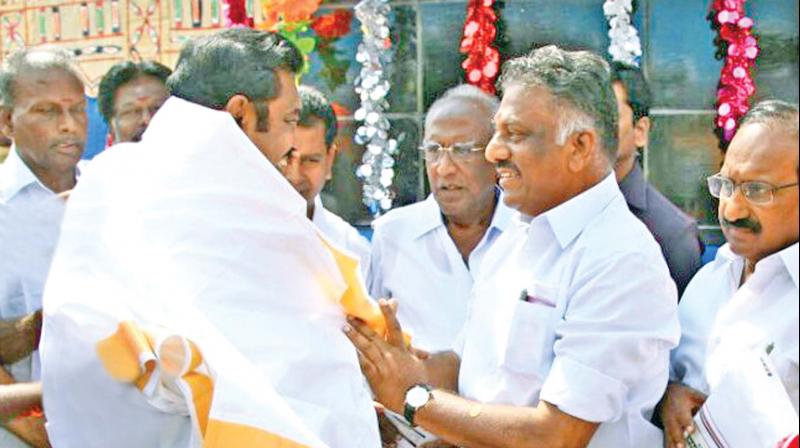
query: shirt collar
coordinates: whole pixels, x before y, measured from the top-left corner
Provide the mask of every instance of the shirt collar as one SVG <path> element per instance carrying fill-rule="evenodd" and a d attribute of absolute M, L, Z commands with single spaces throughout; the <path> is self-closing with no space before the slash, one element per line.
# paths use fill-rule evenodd
<path fill-rule="evenodd" d="M 40 182 L 18 154 L 15 145 L 12 144 L 6 159 L 0 167 L 0 191 L 5 200 L 10 200 L 27 186 L 38 182 L 41 186 L 49 191 L 49 189 Z"/>
<path fill-rule="evenodd" d="M 585 228 L 595 218 L 616 198 L 621 196 L 613 171 L 599 183 L 576 196 L 535 218 L 530 223 L 546 221 L 562 248 L 567 247 Z"/>
<path fill-rule="evenodd" d="M 439 227 L 445 226 L 441 211 L 434 197 L 431 193 L 421 204 L 421 210 L 419 216 L 414 222 L 412 232 L 414 238 L 418 238 Z M 489 227 L 487 233 L 493 229 L 496 229 L 501 232 L 505 231 L 510 224 L 514 215 L 513 211 L 504 204 L 502 195 L 498 195 L 495 210 Z"/>
<path fill-rule="evenodd" d="M 623 180 L 619 183 L 619 187 L 627 202 L 631 206 L 639 210 L 646 210 L 648 205 L 647 202 L 647 184 L 644 178 L 644 174 L 637 160 L 633 168 Z"/>
<path fill-rule="evenodd" d="M 794 244 L 784 249 L 778 253 L 795 285 L 795 287 L 800 287 L 800 283 L 798 279 L 798 275 L 800 260 L 800 251 L 798 247 L 798 243 L 794 243 Z"/>
<path fill-rule="evenodd" d="M 771 264 L 779 260 L 785 267 L 788 273 L 797 287 L 800 287 L 799 273 L 797 272 L 800 270 L 798 257 L 800 257 L 800 251 L 798 248 L 798 243 L 795 243 L 790 246 L 759 261 L 756 269 L 757 271 L 760 265 Z M 718 264 L 729 263 L 735 266 L 744 266 L 744 259 L 731 250 L 729 244 L 726 243 L 718 249 L 714 262 Z M 737 276 L 741 274 L 741 268 L 732 270 L 732 274 Z"/>
<path fill-rule="evenodd" d="M 324 206 L 321 199 L 319 195 L 317 195 L 314 200 L 314 210 L 312 218 L 312 222 L 318 224 L 324 221 L 325 217 L 325 212 Z"/>
<path fill-rule="evenodd" d="M 418 217 L 413 222 L 412 234 L 414 238 L 418 238 L 431 231 L 439 227 L 444 225 L 440 209 L 432 194 L 430 194 L 420 205 L 421 209 Z"/>

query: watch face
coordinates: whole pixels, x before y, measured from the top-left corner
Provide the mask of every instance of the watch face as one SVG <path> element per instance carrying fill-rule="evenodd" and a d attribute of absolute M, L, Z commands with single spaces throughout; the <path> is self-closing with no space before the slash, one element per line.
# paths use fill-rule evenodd
<path fill-rule="evenodd" d="M 419 386 L 417 386 L 409 390 L 406 399 L 407 403 L 411 406 L 417 408 L 426 404 L 429 400 L 430 392 L 424 388 Z"/>

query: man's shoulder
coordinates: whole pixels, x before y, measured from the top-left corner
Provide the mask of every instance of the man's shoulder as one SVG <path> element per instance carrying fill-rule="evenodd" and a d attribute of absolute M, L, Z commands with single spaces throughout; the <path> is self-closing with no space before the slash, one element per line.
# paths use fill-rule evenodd
<path fill-rule="evenodd" d="M 648 227 L 629 210 L 624 198 L 620 198 L 596 216 L 580 235 L 576 245 L 582 260 L 590 265 L 615 264 L 625 260 L 640 261 L 647 260 L 649 266 L 654 266 L 663 261 L 661 249 Z"/>
<path fill-rule="evenodd" d="M 389 234 L 396 236 L 410 235 L 424 226 L 432 225 L 432 216 L 436 214 L 428 200 L 423 201 L 397 208 L 390 211 L 373 222 L 373 226 L 376 236 L 383 234 Z"/>
<path fill-rule="evenodd" d="M 665 195 L 655 188 L 652 184 L 647 183 L 647 193 L 648 209 L 644 219 L 648 228 L 656 230 L 657 235 L 666 240 L 676 236 L 681 235 L 694 229 L 696 233 L 697 225 L 697 221 L 668 199 Z"/>

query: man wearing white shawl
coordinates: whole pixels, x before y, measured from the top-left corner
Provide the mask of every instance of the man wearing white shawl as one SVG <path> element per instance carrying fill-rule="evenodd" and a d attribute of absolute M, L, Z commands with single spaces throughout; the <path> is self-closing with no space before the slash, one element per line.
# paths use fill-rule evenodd
<path fill-rule="evenodd" d="M 141 143 L 117 145 L 95 159 L 71 197 L 44 298 L 44 326 L 41 345 L 44 405 L 52 445 L 61 447 L 224 446 L 334 447 L 374 447 L 380 445 L 374 410 L 360 374 L 356 354 L 342 333 L 344 310 L 361 312 L 378 327 L 384 325 L 365 297 L 355 261 L 325 242 L 305 215 L 305 203 L 276 168 L 289 153 L 300 107 L 293 77 L 303 65 L 298 49 L 276 34 L 236 28 L 188 43 L 169 82 L 173 95 L 156 114 Z"/>

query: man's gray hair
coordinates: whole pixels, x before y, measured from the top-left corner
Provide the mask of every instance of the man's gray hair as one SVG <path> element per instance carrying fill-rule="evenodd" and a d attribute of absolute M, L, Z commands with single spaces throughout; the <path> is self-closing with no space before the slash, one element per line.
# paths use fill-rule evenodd
<path fill-rule="evenodd" d="M 426 129 L 429 125 L 431 120 L 436 116 L 435 112 L 443 106 L 453 101 L 462 101 L 474 103 L 480 107 L 480 109 L 486 113 L 486 118 L 487 126 L 491 126 L 492 120 L 499 107 L 499 100 L 495 96 L 488 93 L 475 86 L 467 84 L 462 84 L 449 89 L 430 106 L 426 115 L 425 124 Z"/>
<path fill-rule="evenodd" d="M 740 124 L 740 128 L 748 124 L 762 124 L 774 130 L 782 130 L 787 132 L 794 136 L 800 136 L 800 114 L 796 105 L 780 100 L 766 100 L 758 103 L 748 111 L 742 119 Z"/>
<path fill-rule="evenodd" d="M 526 86 L 537 86 L 545 88 L 554 97 L 559 129 L 556 144 L 564 144 L 568 136 L 574 132 L 595 129 L 600 137 L 600 144 L 610 162 L 616 160 L 618 149 L 618 115 L 616 99 L 612 86 L 609 66 L 601 57 L 586 51 L 567 51 L 555 46 L 551 45 L 533 50 L 527 55 L 510 60 L 504 66 L 498 85 L 501 91 L 506 91 L 511 85 L 520 83 Z"/>
<path fill-rule="evenodd" d="M 54 70 L 66 72 L 74 77 L 83 86 L 83 78 L 77 68 L 72 54 L 64 49 L 48 47 L 49 48 L 26 48 L 18 50 L 6 58 L 0 71 L 0 107 L 13 108 L 14 102 L 15 85 L 18 78 L 34 72 Z"/>

